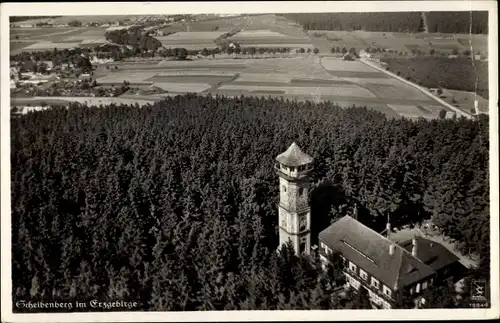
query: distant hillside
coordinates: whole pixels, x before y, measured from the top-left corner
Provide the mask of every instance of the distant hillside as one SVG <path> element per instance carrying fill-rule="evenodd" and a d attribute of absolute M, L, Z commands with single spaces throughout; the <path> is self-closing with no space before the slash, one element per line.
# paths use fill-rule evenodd
<path fill-rule="evenodd" d="M 298 23 L 306 30 L 355 30 L 376 31 L 399 32 L 408 32 L 415 33 L 424 31 L 424 24 L 422 12 L 380 12 L 364 13 L 360 12 L 358 13 L 302 13 L 284 14 L 285 17 Z M 477 11 L 472 13 L 468 12 L 430 12 L 424 13 L 429 32 L 454 33 L 469 33 L 470 23 L 472 20 L 472 33 L 477 34 L 483 34 L 488 32 L 488 11 Z"/>

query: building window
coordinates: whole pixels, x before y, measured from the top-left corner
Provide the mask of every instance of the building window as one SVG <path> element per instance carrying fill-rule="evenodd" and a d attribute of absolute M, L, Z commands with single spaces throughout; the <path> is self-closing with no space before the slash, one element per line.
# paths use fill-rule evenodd
<path fill-rule="evenodd" d="M 304 190 L 305 189 L 301 188 L 299 190 L 299 195 L 302 196 L 304 192 Z"/>
<path fill-rule="evenodd" d="M 284 184 L 282 187 L 284 192 L 286 192 L 286 187 Z"/>
<path fill-rule="evenodd" d="M 356 265 L 351 262 L 349 262 L 349 269 L 352 271 L 356 272 Z"/>
<path fill-rule="evenodd" d="M 376 279 L 372 277 L 371 281 L 371 285 L 377 288 L 379 288 L 379 281 Z"/>
<path fill-rule="evenodd" d="M 427 289 L 428 285 L 427 281 L 424 281 L 422 285 L 422 289 L 425 290 Z"/>
<path fill-rule="evenodd" d="M 413 295 L 414 294 L 414 290 L 413 286 L 410 290 L 410 294 Z"/>
<path fill-rule="evenodd" d="M 320 244 L 321 248 L 325 249 L 324 250 L 324 253 L 327 254 L 328 254 L 328 248 L 322 241 Z"/>
<path fill-rule="evenodd" d="M 295 171 L 295 167 L 289 167 L 290 171 L 293 172 Z"/>
<path fill-rule="evenodd" d="M 417 294 L 420 293 L 421 285 L 419 282 L 416 287 L 416 292 Z"/>
<path fill-rule="evenodd" d="M 306 222 L 305 220 L 301 220 L 300 225 L 299 231 L 301 232 L 305 231 L 307 226 L 306 227 Z"/>
<path fill-rule="evenodd" d="M 363 280 L 367 281 L 365 280 L 368 280 L 368 276 L 366 272 L 364 270 L 360 269 L 360 276 Z"/>
<path fill-rule="evenodd" d="M 388 287 L 384 285 L 383 287 L 383 291 L 385 295 L 390 296 L 391 296 L 391 291 Z"/>

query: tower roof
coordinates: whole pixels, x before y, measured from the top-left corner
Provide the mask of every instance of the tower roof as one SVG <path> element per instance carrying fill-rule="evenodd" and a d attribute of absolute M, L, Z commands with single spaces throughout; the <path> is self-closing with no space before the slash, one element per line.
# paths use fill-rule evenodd
<path fill-rule="evenodd" d="M 284 152 L 277 156 L 276 160 L 282 164 L 288 166 L 300 166 L 311 163 L 314 159 L 312 157 L 303 152 L 295 142 L 293 142 L 288 149 Z"/>

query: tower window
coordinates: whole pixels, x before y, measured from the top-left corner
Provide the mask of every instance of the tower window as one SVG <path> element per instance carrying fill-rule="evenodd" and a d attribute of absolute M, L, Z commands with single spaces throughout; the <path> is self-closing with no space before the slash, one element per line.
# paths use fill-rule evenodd
<path fill-rule="evenodd" d="M 299 227 L 300 232 L 305 231 L 307 226 L 307 217 L 305 216 L 301 216 L 300 221 L 300 229 Z"/>
<path fill-rule="evenodd" d="M 282 187 L 284 192 L 286 192 L 286 186 L 283 185 Z"/>
<path fill-rule="evenodd" d="M 299 190 L 299 195 L 303 195 L 304 191 L 303 187 L 302 189 L 301 187 Z"/>

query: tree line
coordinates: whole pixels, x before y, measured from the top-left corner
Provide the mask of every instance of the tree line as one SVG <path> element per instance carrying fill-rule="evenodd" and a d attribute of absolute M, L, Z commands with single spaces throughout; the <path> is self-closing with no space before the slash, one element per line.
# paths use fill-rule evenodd
<path fill-rule="evenodd" d="M 429 12 L 425 13 L 428 26 L 429 32 L 444 33 L 457 33 L 488 34 L 488 11 L 461 11 L 459 12 Z"/>
<path fill-rule="evenodd" d="M 285 17 L 300 24 L 306 30 L 357 30 L 376 31 L 399 32 L 419 32 L 421 28 L 421 14 L 418 12 L 360 12 L 358 13 L 302 13 L 284 14 Z"/>
<path fill-rule="evenodd" d="M 361 12 L 357 13 L 302 13 L 284 14 L 285 17 L 302 25 L 305 30 L 358 30 L 388 32 L 405 32 L 416 33 L 425 31 L 425 27 L 421 12 L 372 12 L 368 13 Z M 459 33 L 488 34 L 488 11 L 463 11 L 461 12 L 424 12 L 428 28 L 428 32 L 451 33 Z"/>
<path fill-rule="evenodd" d="M 142 107 L 119 105 L 101 107 L 76 105 L 28 114 L 11 120 L 12 273 L 14 302 L 21 299 L 108 300 L 122 299 L 139 301 L 141 310 L 204 310 L 357 308 L 365 305 L 355 295 L 340 297 L 334 292 L 342 278 L 334 268 L 324 272 L 318 268 L 318 261 L 295 257 L 289 250 L 276 254 L 279 187 L 273 167 L 275 157 L 295 141 L 314 158 L 311 199 L 313 239 L 338 216 L 349 212 L 357 203 L 360 220 L 374 228 L 382 228 L 389 213 L 394 226 L 418 222 L 431 217 L 442 230 L 463 242 L 463 248 L 481 253 L 483 276 L 487 277 L 489 245 L 488 119 L 426 120 L 388 119 L 381 114 L 361 107 L 343 109 L 332 103 L 299 102 L 273 98 L 202 96 L 187 94 Z"/>

